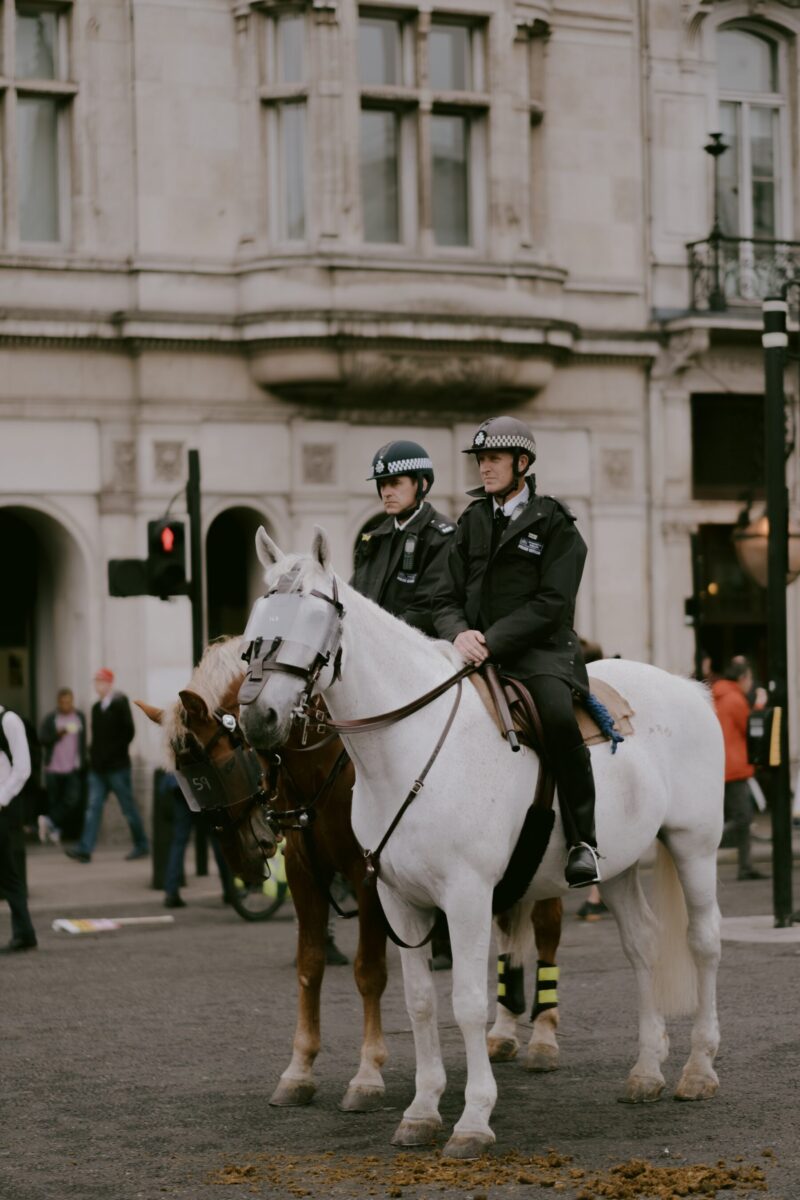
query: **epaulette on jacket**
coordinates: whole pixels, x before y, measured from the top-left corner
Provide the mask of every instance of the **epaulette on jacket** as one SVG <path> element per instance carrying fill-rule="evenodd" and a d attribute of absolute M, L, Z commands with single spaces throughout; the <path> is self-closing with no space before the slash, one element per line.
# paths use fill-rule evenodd
<path fill-rule="evenodd" d="M 456 528 L 456 524 L 444 521 L 434 520 L 429 524 L 440 533 L 446 535 L 454 532 Z"/>
<path fill-rule="evenodd" d="M 542 497 L 549 500 L 558 506 L 569 520 L 573 522 L 577 522 L 577 516 L 569 507 L 566 503 L 557 497 L 550 494 L 546 494 Z"/>

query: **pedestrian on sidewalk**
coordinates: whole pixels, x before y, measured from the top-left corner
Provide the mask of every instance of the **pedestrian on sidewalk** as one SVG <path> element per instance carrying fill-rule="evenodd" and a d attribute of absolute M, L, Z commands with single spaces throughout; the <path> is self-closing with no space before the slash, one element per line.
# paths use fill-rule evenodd
<path fill-rule="evenodd" d="M 129 748 L 135 733 L 129 701 L 125 695 L 113 689 L 114 673 L 107 668 L 102 668 L 95 674 L 94 683 L 98 698 L 91 710 L 91 743 L 89 757 L 90 768 L 88 781 L 89 799 L 81 837 L 76 846 L 66 851 L 68 856 L 82 863 L 90 862 L 100 829 L 103 810 L 109 793 L 113 792 L 128 823 L 134 846 L 125 859 L 129 861 L 146 856 L 149 852 L 149 843 L 133 794 Z"/>
<path fill-rule="evenodd" d="M 12 936 L 7 945 L 0 948 L 0 953 L 12 953 L 36 948 L 37 940 L 27 904 L 27 886 L 19 866 L 18 843 L 24 856 L 24 845 L 21 838 L 23 818 L 21 793 L 31 774 L 31 762 L 25 726 L 19 715 L 0 706 L 0 892 L 11 910 Z"/>
<path fill-rule="evenodd" d="M 83 777 L 86 757 L 86 720 L 84 714 L 75 708 L 73 691 L 63 686 L 57 693 L 56 709 L 46 715 L 41 725 L 39 738 L 44 754 L 44 769 L 47 798 L 47 812 L 39 815 L 39 838 L 42 843 L 50 841 L 58 845 L 65 830 L 75 818 L 81 807 Z"/>
<path fill-rule="evenodd" d="M 738 851 L 738 880 L 762 879 L 766 876 L 753 868 L 751 860 L 751 826 L 753 818 L 753 800 L 748 781 L 754 774 L 754 768 L 747 760 L 747 725 L 751 709 L 748 697 L 753 688 L 753 674 L 747 659 L 737 655 L 728 665 L 722 678 L 713 683 L 712 693 L 716 711 L 722 727 L 725 746 L 725 774 L 723 843 L 728 838 Z"/>

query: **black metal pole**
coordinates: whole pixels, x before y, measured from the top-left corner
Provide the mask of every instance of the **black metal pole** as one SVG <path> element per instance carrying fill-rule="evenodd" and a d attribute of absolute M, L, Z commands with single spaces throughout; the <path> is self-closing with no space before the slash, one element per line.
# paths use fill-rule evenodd
<path fill-rule="evenodd" d="M 189 474 L 186 489 L 186 499 L 190 530 L 191 575 L 190 592 L 192 619 L 192 651 L 194 666 L 198 664 L 202 656 L 204 644 L 203 589 L 204 574 L 203 569 L 199 451 L 190 449 L 188 453 Z M 205 828 L 197 821 L 195 827 L 195 855 L 197 876 L 208 875 L 208 846 Z"/>
<path fill-rule="evenodd" d="M 786 597 L 788 562 L 788 500 L 785 476 L 785 416 L 784 373 L 787 351 L 787 301 L 781 298 L 769 298 L 763 304 L 764 331 L 762 337 L 765 367 L 765 452 L 768 534 L 768 681 L 769 703 L 775 710 L 779 728 L 774 731 L 770 759 L 770 768 L 773 776 L 772 803 L 773 903 L 775 927 L 786 927 L 792 925 L 792 833 L 788 717 L 787 614 Z"/>
<path fill-rule="evenodd" d="M 728 307 L 721 276 L 721 260 L 720 256 L 722 235 L 720 221 L 719 190 L 719 159 L 729 147 L 722 141 L 722 132 L 709 133 L 711 142 L 703 148 L 712 157 L 714 169 L 714 182 L 713 195 L 714 203 L 712 231 L 709 237 L 712 259 L 712 287 L 709 297 L 709 310 L 714 311 L 725 311 Z"/>
<path fill-rule="evenodd" d="M 190 529 L 191 576 L 190 593 L 192 616 L 192 646 L 193 660 L 195 667 L 202 656 L 204 643 L 203 618 L 203 574 L 199 452 L 195 450 L 189 450 L 188 455 L 189 476 L 186 491 L 186 498 Z"/>

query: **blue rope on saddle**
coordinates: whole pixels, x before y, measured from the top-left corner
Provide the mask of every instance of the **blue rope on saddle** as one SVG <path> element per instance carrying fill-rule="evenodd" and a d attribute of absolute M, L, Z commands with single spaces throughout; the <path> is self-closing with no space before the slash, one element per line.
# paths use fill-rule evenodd
<path fill-rule="evenodd" d="M 618 745 L 626 739 L 614 728 L 613 717 L 604 704 L 591 692 L 581 697 L 585 709 L 594 720 L 603 734 L 610 739 L 612 755 L 616 753 Z"/>

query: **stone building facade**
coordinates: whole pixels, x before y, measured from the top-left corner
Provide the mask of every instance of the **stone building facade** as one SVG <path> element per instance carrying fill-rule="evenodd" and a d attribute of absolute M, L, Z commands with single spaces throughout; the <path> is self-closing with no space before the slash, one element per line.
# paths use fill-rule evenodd
<path fill-rule="evenodd" d="M 436 462 L 436 505 L 457 516 L 474 469 L 459 451 L 480 418 L 506 410 L 529 418 L 538 438 L 538 485 L 570 502 L 591 550 L 577 614 L 580 632 L 612 652 L 689 673 L 696 652 L 683 601 L 703 592 L 705 635 L 718 655 L 743 649 L 763 655 L 761 600 L 737 575 L 728 537 L 742 506 L 730 431 L 754 447 L 763 388 L 758 305 L 770 264 L 789 271 L 796 220 L 800 8 L 789 0 L 375 0 L 59 0 L 59 4 L 0 0 L 2 120 L 0 243 L 0 521 L 9 579 L 0 611 L 0 699 L 40 716 L 65 681 L 87 702 L 93 668 L 110 664 L 127 693 L 166 703 L 186 681 L 191 646 L 188 601 L 107 597 L 106 560 L 145 555 L 146 522 L 161 514 L 184 483 L 188 448 L 200 450 L 210 633 L 237 632 L 258 583 L 250 537 L 262 521 L 284 548 L 304 547 L 316 522 L 329 530 L 339 571 L 347 575 L 357 534 L 378 509 L 366 472 L 375 448 L 401 433 L 424 442 Z M 714 163 L 702 148 L 718 129 L 731 147 L 719 161 L 717 195 L 729 242 L 716 243 L 716 289 L 710 288 L 708 234 L 714 218 Z M 141 761 L 155 761 L 158 743 L 142 725 L 137 743 Z"/>

